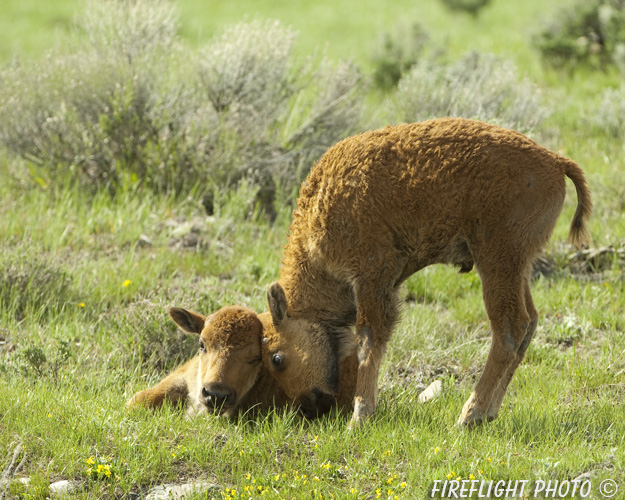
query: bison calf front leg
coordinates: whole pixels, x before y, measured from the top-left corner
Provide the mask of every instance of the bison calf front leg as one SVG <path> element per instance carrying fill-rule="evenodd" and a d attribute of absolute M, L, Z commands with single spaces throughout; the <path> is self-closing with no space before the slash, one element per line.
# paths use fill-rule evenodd
<path fill-rule="evenodd" d="M 354 401 L 354 410 L 351 422 L 350 427 L 356 427 L 374 413 L 376 407 L 377 395 L 377 384 L 380 365 L 385 351 L 385 347 L 376 342 L 371 327 L 366 325 L 357 329 L 358 341 L 357 354 L 359 363 L 356 387 Z"/>
<path fill-rule="evenodd" d="M 354 411 L 350 424 L 350 428 L 356 427 L 373 414 L 376 408 L 378 379 L 380 366 L 386 350 L 386 344 L 391 334 L 392 328 L 397 318 L 396 293 L 390 293 L 386 295 L 367 293 L 357 289 L 357 316 L 356 331 L 358 340 L 357 351 L 359 365 L 354 400 Z"/>

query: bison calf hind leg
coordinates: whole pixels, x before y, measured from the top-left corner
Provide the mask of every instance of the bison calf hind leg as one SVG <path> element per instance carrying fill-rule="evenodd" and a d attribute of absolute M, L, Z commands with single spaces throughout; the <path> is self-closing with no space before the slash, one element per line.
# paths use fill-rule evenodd
<path fill-rule="evenodd" d="M 484 300 L 492 331 L 492 343 L 484 370 L 474 390 L 464 406 L 458 422 L 459 426 L 468 426 L 482 423 L 486 417 L 495 419 L 509 383 L 525 352 L 535 328 L 536 314 L 529 292 L 529 271 L 526 265 L 505 268 L 500 267 L 488 268 L 483 272 L 478 265 L 482 279 Z"/>
<path fill-rule="evenodd" d="M 529 316 L 530 320 L 525 336 L 517 352 L 516 359 L 509 368 L 496 390 L 488 410 L 487 415 L 488 420 L 494 420 L 498 415 L 501 405 L 509 384 L 516 370 L 524 358 L 537 326 L 538 318 L 538 314 L 534 306 L 530 290 L 530 284 L 529 279 L 526 279 L 524 284 L 525 298 L 525 304 L 526 310 Z"/>

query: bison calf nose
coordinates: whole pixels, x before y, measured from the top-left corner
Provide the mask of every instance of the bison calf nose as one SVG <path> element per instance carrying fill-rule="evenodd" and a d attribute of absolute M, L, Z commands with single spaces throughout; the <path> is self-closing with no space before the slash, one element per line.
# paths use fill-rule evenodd
<path fill-rule="evenodd" d="M 299 410 L 304 417 L 308 419 L 315 419 L 329 412 L 336 402 L 335 397 L 318 389 L 314 389 L 309 395 L 301 397 L 299 401 Z"/>
<path fill-rule="evenodd" d="M 233 405 L 235 399 L 235 391 L 227 385 L 214 383 L 212 384 L 208 384 L 203 386 L 201 391 L 206 405 L 211 408 L 216 410 L 225 409 Z"/>

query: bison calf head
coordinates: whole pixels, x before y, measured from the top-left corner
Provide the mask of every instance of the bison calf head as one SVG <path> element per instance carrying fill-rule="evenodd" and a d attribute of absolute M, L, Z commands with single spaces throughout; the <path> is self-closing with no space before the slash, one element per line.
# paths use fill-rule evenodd
<path fill-rule="evenodd" d="M 257 381 L 262 368 L 261 346 L 262 324 L 254 312 L 241 307 L 225 307 L 208 317 L 181 308 L 172 308 L 169 312 L 176 324 L 185 331 L 199 336 L 199 361 L 197 365 L 197 382 L 194 389 L 197 393 L 190 395 L 205 405 L 208 411 L 228 416 L 234 412 L 241 401 Z"/>
<path fill-rule="evenodd" d="M 262 349 L 264 362 L 287 395 L 294 400 L 306 418 L 314 418 L 328 412 L 334 405 L 339 386 L 339 363 L 347 355 L 353 351 L 353 335 L 350 328 L 333 324 L 327 324 L 289 316 L 286 296 L 283 289 L 277 282 L 268 289 L 268 302 L 272 320 L 270 327 L 266 326 Z"/>

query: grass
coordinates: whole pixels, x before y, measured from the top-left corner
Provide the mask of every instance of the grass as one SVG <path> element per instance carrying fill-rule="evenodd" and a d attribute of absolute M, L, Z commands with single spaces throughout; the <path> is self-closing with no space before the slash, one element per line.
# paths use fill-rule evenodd
<path fill-rule="evenodd" d="M 528 0 L 518 7 L 508 5 L 504 2 L 493 2 L 483 10 L 477 20 L 460 13 L 450 14 L 441 2 L 433 1 L 419 4 L 405 0 L 399 0 L 380 9 L 378 3 L 373 0 L 337 3 L 327 0 L 294 4 L 285 1 L 261 0 L 242 0 L 238 2 L 212 2 L 208 4 L 191 0 L 177 0 L 176 5 L 181 17 L 180 35 L 192 45 L 201 44 L 223 29 L 224 25 L 239 22 L 243 19 L 268 18 L 277 19 L 299 31 L 302 53 L 308 54 L 320 47 L 326 47 L 332 58 L 354 58 L 360 62 L 368 60 L 376 41 L 375 34 L 393 30 L 395 26 L 416 21 L 430 28 L 436 41 L 449 43 L 451 52 L 457 55 L 465 52 L 467 48 L 506 54 L 522 60 L 524 67 L 531 67 L 533 71 L 540 71 L 535 55 L 527 42 L 540 18 L 551 17 L 566 0 L 551 0 L 547 2 Z M 34 0 L 21 1 L 7 0 L 3 3 L 3 15 L 0 21 L 0 60 L 10 60 L 13 56 L 25 57 L 40 54 L 64 36 L 70 36 L 73 15 L 81 5 L 81 0 L 56 0 L 46 3 L 45 9 Z"/>
<path fill-rule="evenodd" d="M 245 216 L 248 193 L 242 191 L 217 200 L 217 217 L 206 218 L 199 203 L 146 195 L 130 195 L 113 200 L 103 194 L 91 200 L 70 189 L 56 198 L 40 188 L 14 191 L 3 188 L 3 252 L 10 260 L 12 244 L 23 242 L 18 260 L 26 265 L 35 254 L 54 271 L 60 268 L 69 275 L 69 291 L 52 311 L 32 299 L 32 310 L 16 321 L 13 307 L 1 309 L 0 328 L 4 341 L 0 367 L 1 441 L 8 454 L 20 442 L 27 459 L 21 474 L 30 476 L 34 485 L 19 493 L 45 499 L 47 483 L 60 479 L 78 479 L 84 488 L 75 498 L 116 498 L 147 491 L 153 485 L 201 479 L 218 485 L 208 493 L 215 498 L 261 498 L 425 498 L 434 481 L 453 477 L 499 480 L 526 479 L 565 480 L 590 472 L 595 487 L 606 477 L 623 484 L 625 347 L 622 333 L 625 289 L 618 267 L 596 282 L 568 276 L 541 278 L 534 283 L 534 295 L 541 312 L 540 325 L 527 358 L 515 378 L 499 419 L 476 431 L 458 431 L 454 424 L 483 364 L 488 348 L 488 331 L 477 275 L 458 275 L 454 269 L 436 265 L 412 277 L 406 287 L 407 302 L 381 375 L 380 408 L 370 423 L 356 432 L 347 431 L 348 415 L 340 414 L 309 423 L 290 413 L 277 413 L 255 421 L 208 418 L 189 420 L 175 410 L 125 412 L 123 403 L 136 391 L 150 385 L 195 350 L 195 341 L 183 346 L 165 312 L 169 305 L 185 305 L 207 313 L 229 303 L 241 303 L 263 311 L 265 285 L 276 277 L 288 220 L 288 208 L 283 208 L 275 226 Z M 195 218 L 207 220 L 200 234 L 207 246 L 177 248 L 180 224 Z M 444 395 L 427 405 L 416 402 L 421 388 L 439 378 L 444 381 Z M 152 244 L 139 244 L 142 235 Z"/>
<path fill-rule="evenodd" d="M 252 188 L 215 192 L 214 215 L 208 217 L 196 192 L 176 196 L 129 188 L 112 197 L 108 191 L 86 192 L 68 178 L 56 186 L 11 175 L 23 165 L 0 154 L 0 389 L 0 465 L 6 468 L 17 445 L 22 444 L 24 463 L 17 477 L 31 477 L 30 487 L 12 483 L 9 498 L 47 498 L 51 481 L 74 478 L 82 484 L 76 498 L 136 498 L 162 483 L 205 480 L 215 484 L 207 498 L 425 498 L 434 481 L 450 478 L 501 480 L 567 480 L 589 473 L 595 499 L 602 479 L 614 479 L 625 492 L 625 264 L 617 260 L 593 275 L 571 274 L 565 266 L 570 249 L 564 243 L 575 204 L 572 189 L 546 254 L 560 265 L 560 272 L 536 278 L 532 289 L 540 315 L 538 330 L 496 421 L 472 431 L 459 431 L 454 424 L 483 366 L 489 347 L 489 332 L 477 274 L 460 275 L 450 267 L 433 266 L 410 278 L 404 288 L 405 306 L 382 369 L 378 411 L 365 427 L 349 432 L 347 414 L 334 414 L 310 423 L 289 412 L 277 412 L 256 420 L 205 418 L 190 420 L 174 409 L 126 412 L 123 404 L 135 392 L 155 382 L 194 352 L 195 342 L 178 333 L 165 310 L 174 304 L 207 313 L 234 302 L 264 311 L 266 286 L 277 277 L 291 212 L 288 196 L 276 206 L 277 218 L 272 225 L 254 206 Z M 594 246 L 623 245 L 625 233 L 621 164 L 623 155 L 622 139 L 593 127 L 601 90 L 619 83 L 616 73 L 557 74 L 543 69 L 527 40 L 537 17 L 549 16 L 562 2 L 525 1 L 523 9 L 494 0 L 477 19 L 447 12 L 439 3 L 394 2 L 380 13 L 369 2 L 359 3 L 359 16 L 349 16 L 353 5 L 320 1 L 303 7 L 281 2 L 217 2 L 209 11 L 197 2 L 180 0 L 181 35 L 191 46 L 242 15 L 276 17 L 302 31 L 298 49 L 304 54 L 327 42 L 331 57 L 352 56 L 366 67 L 376 33 L 392 30 L 398 17 L 420 19 L 449 50 L 450 59 L 469 48 L 512 56 L 522 73 L 530 75 L 553 110 L 541 132 L 541 142 L 577 160 L 587 173 L 596 207 L 591 223 Z M 15 19 L 33 10 L 29 1 L 3 3 L 1 36 L 14 38 L 0 58 L 31 57 L 41 53 L 71 21 L 77 2 L 50 2 L 22 28 Z M 443 380 L 444 394 L 428 404 L 418 403 L 418 392 L 437 378 Z M 368 101 L 371 116 L 384 101 L 374 93 Z"/>

